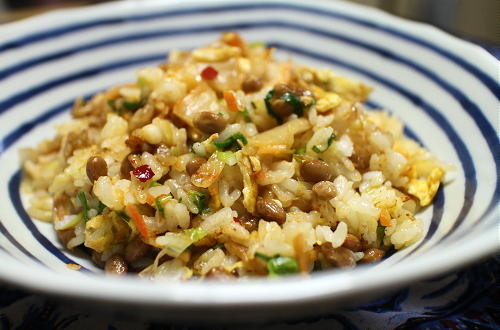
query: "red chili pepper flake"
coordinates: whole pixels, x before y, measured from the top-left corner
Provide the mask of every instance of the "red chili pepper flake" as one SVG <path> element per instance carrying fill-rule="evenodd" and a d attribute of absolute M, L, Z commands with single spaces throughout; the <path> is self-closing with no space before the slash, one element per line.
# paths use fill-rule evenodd
<path fill-rule="evenodd" d="M 207 66 L 206 68 L 202 70 L 201 75 L 202 78 L 206 80 L 212 80 L 216 78 L 218 74 L 218 71 L 211 66 Z"/>
<path fill-rule="evenodd" d="M 143 165 L 138 167 L 132 171 L 133 175 L 140 181 L 143 182 L 145 182 L 151 179 L 155 174 L 149 166 L 150 165 Z"/>
<path fill-rule="evenodd" d="M 233 217 L 233 221 L 241 225 L 242 225 L 242 223 L 240 219 L 236 217 Z"/>

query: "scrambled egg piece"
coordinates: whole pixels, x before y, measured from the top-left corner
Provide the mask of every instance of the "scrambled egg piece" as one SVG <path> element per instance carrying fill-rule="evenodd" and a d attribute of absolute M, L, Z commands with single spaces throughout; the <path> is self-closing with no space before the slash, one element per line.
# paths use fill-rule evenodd
<path fill-rule="evenodd" d="M 441 180 L 445 173 L 443 169 L 439 167 L 435 167 L 431 172 L 426 179 L 421 179 L 415 178 L 411 179 L 408 185 L 408 192 L 413 195 L 417 197 L 420 201 L 421 206 L 429 205 L 432 201 L 439 187 Z"/>
<path fill-rule="evenodd" d="M 111 248 L 111 245 L 126 241 L 129 234 L 129 226 L 122 220 L 113 215 L 108 216 L 99 215 L 87 221 L 85 231 L 85 246 L 93 249 L 98 252 L 103 252 Z"/>

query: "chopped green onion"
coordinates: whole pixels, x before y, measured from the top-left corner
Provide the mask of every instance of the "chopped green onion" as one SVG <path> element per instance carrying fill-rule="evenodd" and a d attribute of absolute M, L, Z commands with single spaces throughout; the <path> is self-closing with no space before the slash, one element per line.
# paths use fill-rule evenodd
<path fill-rule="evenodd" d="M 247 110 L 249 109 L 243 109 L 243 110 L 239 112 L 243 115 L 245 122 L 252 122 L 249 111 Z"/>
<path fill-rule="evenodd" d="M 213 249 L 214 249 L 214 250 L 219 248 L 223 248 L 224 246 L 224 244 L 222 243 L 218 243 L 220 244 L 217 244 L 210 248 Z"/>
<path fill-rule="evenodd" d="M 219 151 L 217 151 L 217 159 L 225 163 L 230 166 L 233 166 L 237 164 L 237 161 L 235 153 L 230 151 L 225 152 Z"/>
<path fill-rule="evenodd" d="M 287 92 L 280 96 L 280 97 L 285 103 L 292 107 L 294 113 L 298 115 L 298 116 L 302 116 L 304 112 L 304 109 L 308 108 L 311 105 L 305 105 L 293 92 Z M 271 89 L 267 94 L 264 99 L 268 113 L 277 120 L 279 124 L 283 124 L 283 119 L 273 111 L 271 103 L 271 99 L 273 99 L 275 95 L 275 89 Z"/>
<path fill-rule="evenodd" d="M 265 255 L 258 252 L 255 252 L 255 257 L 256 257 L 266 262 L 268 262 L 271 258 Z"/>
<path fill-rule="evenodd" d="M 127 222 L 131 221 L 130 220 L 130 218 L 125 212 L 121 211 L 116 211 L 115 213 L 122 219 Z"/>
<path fill-rule="evenodd" d="M 258 108 L 257 107 L 254 101 L 251 101 L 250 103 L 252 107 L 254 110 Z"/>
<path fill-rule="evenodd" d="M 187 229 L 184 231 L 184 234 L 188 237 L 194 242 L 198 241 L 203 238 L 208 234 L 203 228 L 199 227 L 195 228 Z"/>
<path fill-rule="evenodd" d="M 286 92 L 279 98 L 282 100 L 293 108 L 293 112 L 299 116 L 302 116 L 304 112 L 305 105 L 304 104 L 294 93 L 290 92 Z"/>
<path fill-rule="evenodd" d="M 295 258 L 290 257 L 286 257 L 276 256 L 271 259 L 267 264 L 268 272 L 269 270 L 269 275 L 280 275 L 298 273 L 299 269 L 298 264 Z"/>
<path fill-rule="evenodd" d="M 97 210 L 98 214 L 102 214 L 102 213 L 107 206 L 103 203 L 100 200 L 98 204 L 98 208 Z"/>
<path fill-rule="evenodd" d="M 188 195 L 191 201 L 196 207 L 198 211 L 197 214 L 201 214 L 205 213 L 209 211 L 208 204 L 209 195 L 205 192 L 198 191 L 194 190 L 190 190 L 189 192 L 188 190 Z"/>
<path fill-rule="evenodd" d="M 234 148 L 239 151 L 241 148 L 240 143 L 239 145 L 238 139 L 245 146 L 248 142 L 244 135 L 242 133 L 238 132 L 228 138 L 224 140 L 220 141 L 213 141 L 213 143 L 218 149 L 223 150 L 228 150 Z"/>
<path fill-rule="evenodd" d="M 301 155 L 305 154 L 306 150 L 306 146 L 303 146 L 295 150 L 294 154 L 297 155 Z"/>
<path fill-rule="evenodd" d="M 155 198 L 154 202 L 155 202 L 156 209 L 160 212 L 160 214 L 164 216 L 165 214 L 164 208 L 163 206 L 166 201 L 173 198 L 169 195 L 160 195 L 159 197 Z"/>
<path fill-rule="evenodd" d="M 155 204 L 157 209 L 160 213 L 160 214 L 164 215 L 164 209 L 162 205 L 161 204 L 161 199 L 159 198 L 155 198 Z"/>
<path fill-rule="evenodd" d="M 151 182 L 151 183 L 149 187 L 153 187 L 160 186 L 162 185 L 156 181 L 155 181 Z"/>
<path fill-rule="evenodd" d="M 82 207 L 82 213 L 83 219 L 86 223 L 89 219 L 89 214 L 88 216 L 89 208 L 86 196 L 84 191 L 80 191 L 77 196 L 79 200 Z"/>
<path fill-rule="evenodd" d="M 147 102 L 147 98 L 145 96 L 138 101 L 128 101 L 124 100 L 122 103 L 123 107 L 127 110 L 132 111 L 132 112 L 137 110 L 138 109 L 143 107 Z"/>
<path fill-rule="evenodd" d="M 385 235 L 385 230 L 386 226 L 378 225 L 377 230 L 376 228 L 377 238 L 378 241 L 382 241 Z"/>
<path fill-rule="evenodd" d="M 122 100 L 118 102 L 117 101 L 116 99 L 108 100 L 107 102 L 108 106 L 112 109 L 112 111 L 120 115 L 127 111 L 135 112 L 135 111 L 144 106 L 147 102 L 147 97 L 143 97 L 138 101 L 132 101 Z"/>
<path fill-rule="evenodd" d="M 326 144 L 323 149 L 321 149 L 316 145 L 312 146 L 312 150 L 317 153 L 322 153 L 326 151 L 329 148 L 336 137 L 336 136 L 333 132 L 328 139 Z"/>
<path fill-rule="evenodd" d="M 299 269 L 298 264 L 295 258 L 289 257 L 283 257 L 278 255 L 273 257 L 272 258 L 257 252 L 256 252 L 254 257 L 261 259 L 267 263 L 267 267 L 269 275 L 272 276 L 288 274 L 298 273 Z"/>
<path fill-rule="evenodd" d="M 272 107 L 270 101 L 274 96 L 275 94 L 275 90 L 273 89 L 271 89 L 267 94 L 264 99 L 268 114 L 277 120 L 278 124 L 282 124 L 283 123 L 283 119 L 275 113 L 272 109 Z"/>
<path fill-rule="evenodd" d="M 118 112 L 118 110 L 116 106 L 116 100 L 108 100 L 107 102 L 108 106 L 112 109 L 113 112 Z"/>
<path fill-rule="evenodd" d="M 322 152 L 315 144 L 312 148 L 313 151 L 317 153 L 321 153 Z"/>

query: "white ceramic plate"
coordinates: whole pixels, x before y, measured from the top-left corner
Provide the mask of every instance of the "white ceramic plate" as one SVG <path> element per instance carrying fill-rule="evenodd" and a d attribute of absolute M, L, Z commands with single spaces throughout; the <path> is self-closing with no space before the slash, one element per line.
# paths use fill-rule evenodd
<path fill-rule="evenodd" d="M 118 2 L 86 8 L 58 11 L 0 27 L 0 181 L 4 183 L 0 189 L 0 279 L 6 282 L 50 294 L 118 305 L 135 305 L 139 311 L 170 319 L 221 319 L 232 320 L 289 318 L 318 313 L 385 293 L 416 280 L 449 271 L 499 250 L 498 204 L 500 188 L 498 178 L 500 163 L 497 129 L 500 92 L 498 77 L 499 63 L 482 49 L 452 37 L 432 27 L 399 19 L 379 11 L 341 2 L 302 2 L 287 1 L 223 1 L 215 3 L 199 1 Z M 85 257 L 62 250 L 50 225 L 30 219 L 25 212 L 19 191 L 20 173 L 17 149 L 35 144 L 53 134 L 52 126 L 69 118 L 68 110 L 76 96 L 87 96 L 116 84 L 133 80 L 136 68 L 164 61 L 169 50 L 176 48 L 189 49 L 209 42 L 226 30 L 236 30 L 250 41 L 263 41 L 278 48 L 278 56 L 291 56 L 297 62 L 332 68 L 342 74 L 362 81 L 375 87 L 368 106 L 386 108 L 401 118 L 407 126 L 407 132 L 444 160 L 455 165 L 454 180 L 438 193 L 435 203 L 419 215 L 426 221 L 427 233 L 419 244 L 397 253 L 376 266 L 368 266 L 346 271 L 324 271 L 308 279 L 293 277 L 277 280 L 252 280 L 242 283 L 225 284 L 189 283 L 151 283 L 133 278 L 121 280 L 104 278 Z M 81 271 L 69 270 L 68 263 L 82 264 Z"/>

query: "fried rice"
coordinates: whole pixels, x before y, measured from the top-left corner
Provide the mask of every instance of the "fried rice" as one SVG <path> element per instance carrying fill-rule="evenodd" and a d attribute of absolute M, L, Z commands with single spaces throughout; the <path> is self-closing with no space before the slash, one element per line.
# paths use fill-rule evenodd
<path fill-rule="evenodd" d="M 56 127 L 56 137 L 21 152 L 24 174 L 23 189 L 31 195 L 28 211 L 33 218 L 52 222 L 62 244 L 68 249 L 84 249 L 96 264 L 111 274 L 137 273 L 141 276 L 154 279 L 183 280 L 201 278 L 227 279 L 260 275 L 307 274 L 314 271 L 382 260 L 388 252 L 405 248 L 419 241 L 425 230 L 423 222 L 414 214 L 431 203 L 448 166 L 404 134 L 402 122 L 383 110 L 365 111 L 363 105 L 372 90 L 362 83 L 340 76 L 330 69 L 318 69 L 272 58 L 274 50 L 261 43 L 248 43 L 235 32 L 226 32 L 212 44 L 190 51 L 171 51 L 167 63 L 138 70 L 136 82 L 114 87 L 87 100 L 77 99 L 71 112 L 72 120 Z"/>

